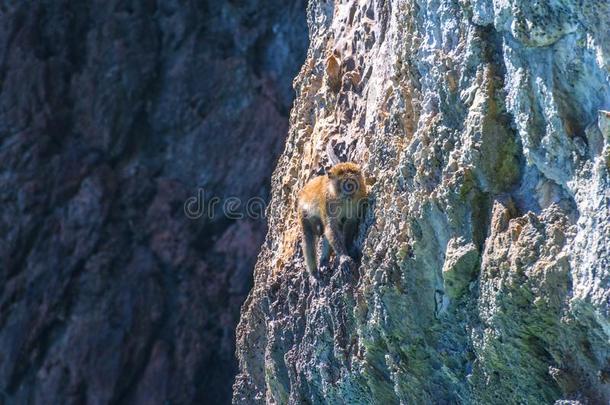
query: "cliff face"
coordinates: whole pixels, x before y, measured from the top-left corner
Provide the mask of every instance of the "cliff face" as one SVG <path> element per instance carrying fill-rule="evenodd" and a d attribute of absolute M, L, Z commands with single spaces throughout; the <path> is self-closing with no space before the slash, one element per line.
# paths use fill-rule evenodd
<path fill-rule="evenodd" d="M 233 390 L 235 403 L 550 403 L 563 399 L 606 404 L 610 399 L 610 121 L 610 93 L 610 3 L 563 0 L 549 3 L 520 0 L 349 1 L 339 3 L 312 1 L 308 9 L 311 48 L 296 81 L 297 101 L 292 111 L 289 138 L 274 175 L 269 215 L 269 232 L 255 270 L 255 285 L 242 310 L 237 342 L 240 371 Z M 357 240 L 363 255 L 355 273 L 341 273 L 335 263 L 324 277 L 314 283 L 305 272 L 294 209 L 297 190 L 328 162 L 328 144 L 341 157 L 361 163 L 371 184 L 369 206 Z"/>
<path fill-rule="evenodd" d="M 183 205 L 202 188 L 206 197 L 268 198 L 270 174 L 283 147 L 293 95 L 292 81 L 305 57 L 307 42 L 304 1 L 249 1 L 246 6 L 234 2 L 120 1 L 116 0 L 46 1 L 2 1 L 0 12 L 0 403 L 75 404 L 137 403 L 148 404 L 228 403 L 237 363 L 234 357 L 234 332 L 240 307 L 251 285 L 251 272 L 267 228 L 263 220 L 228 220 L 219 211 L 214 217 L 186 218 Z"/>

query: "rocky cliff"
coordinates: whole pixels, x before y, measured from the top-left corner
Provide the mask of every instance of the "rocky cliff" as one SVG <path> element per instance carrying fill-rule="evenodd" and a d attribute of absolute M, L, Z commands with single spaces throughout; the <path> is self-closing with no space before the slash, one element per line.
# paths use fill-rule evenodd
<path fill-rule="evenodd" d="M 154 404 L 229 403 L 236 368 L 234 333 L 240 307 L 251 285 L 251 272 L 266 231 L 264 220 L 235 219 L 198 212 L 194 220 L 185 216 L 184 203 L 204 190 L 206 198 L 268 198 L 269 178 L 285 142 L 293 96 L 292 81 L 305 57 L 307 39 L 305 1 L 198 2 L 93 0 L 0 1 L 0 404 Z"/>
<path fill-rule="evenodd" d="M 445 0 L 348 0 L 339 2 L 311 1 L 308 10 L 310 45 L 307 59 L 296 80 L 297 99 L 291 114 L 289 138 L 273 177 L 268 234 L 255 270 L 255 284 L 242 310 L 237 342 L 240 371 L 234 386 L 234 403 L 420 404 L 425 403 L 537 404 L 567 401 L 596 404 L 610 402 L 610 112 L 610 3 L 605 1 Z M 370 184 L 370 202 L 357 241 L 362 256 L 354 272 L 339 272 L 336 263 L 317 281 L 306 275 L 294 207 L 298 188 L 329 164 L 329 147 L 343 159 L 361 163 Z"/>

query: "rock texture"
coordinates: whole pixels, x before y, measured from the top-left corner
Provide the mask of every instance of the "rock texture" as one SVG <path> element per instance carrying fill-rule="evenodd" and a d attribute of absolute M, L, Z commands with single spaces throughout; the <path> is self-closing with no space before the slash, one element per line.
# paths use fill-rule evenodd
<path fill-rule="evenodd" d="M 602 1 L 448 0 L 348 0 L 338 2 L 312 1 L 308 9 L 310 40 L 309 55 L 297 78 L 297 100 L 292 111 L 289 138 L 274 175 L 267 237 L 255 270 L 255 285 L 243 308 L 237 338 L 240 372 L 234 386 L 234 403 L 302 404 L 539 403 L 609 403 L 610 395 L 610 112 L 610 3 Z M 294 209 L 296 190 L 328 163 L 329 145 L 341 158 L 361 163 L 371 184 L 369 207 L 357 241 L 363 255 L 355 272 L 342 274 L 336 265 L 317 281 L 305 274 Z"/>
<path fill-rule="evenodd" d="M 92 0 L 1 1 L 0 7 L 0 403 L 15 404 L 159 404 L 228 403 L 237 363 L 234 357 L 234 332 L 240 307 L 251 285 L 251 272 L 266 231 L 264 221 L 252 219 L 232 220 L 218 213 L 210 218 L 188 219 L 182 206 L 203 187 L 207 197 L 268 198 L 269 177 L 284 144 L 293 95 L 292 81 L 305 57 L 307 38 L 305 1 L 195 2 Z"/>

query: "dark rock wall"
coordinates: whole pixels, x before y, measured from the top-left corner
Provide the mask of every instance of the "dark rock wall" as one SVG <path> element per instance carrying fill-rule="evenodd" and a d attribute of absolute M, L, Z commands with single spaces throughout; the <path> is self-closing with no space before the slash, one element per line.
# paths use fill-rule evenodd
<path fill-rule="evenodd" d="M 200 189 L 209 197 L 268 198 L 270 174 L 283 147 L 293 95 L 292 81 L 304 59 L 307 45 L 304 1 L 202 2 L 89 0 L 21 1 L 0 2 L 0 397 L 7 403 L 88 404 L 227 403 L 236 367 L 234 357 L 234 330 L 240 306 L 251 284 L 251 271 L 266 230 L 263 219 L 228 219 L 220 213 L 189 220 L 184 211 L 184 203 Z"/>

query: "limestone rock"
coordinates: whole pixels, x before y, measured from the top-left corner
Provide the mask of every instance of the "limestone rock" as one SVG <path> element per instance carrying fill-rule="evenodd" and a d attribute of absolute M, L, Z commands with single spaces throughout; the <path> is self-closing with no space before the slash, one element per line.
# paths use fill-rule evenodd
<path fill-rule="evenodd" d="M 242 310 L 237 336 L 240 371 L 234 386 L 234 403 L 358 403 L 488 403 L 608 403 L 610 399 L 610 185 L 606 112 L 610 105 L 610 3 L 601 1 L 532 2 L 523 0 L 427 1 L 348 0 L 340 2 L 311 1 L 309 8 L 310 47 L 308 57 L 295 81 L 297 92 L 287 144 L 275 171 L 269 215 L 269 232 L 255 269 L 255 284 Z M 314 283 L 305 274 L 294 207 L 298 188 L 329 165 L 328 144 L 341 159 L 359 162 L 371 180 L 370 203 L 357 240 L 362 257 L 352 278 L 345 278 L 332 262 L 327 275 Z M 359 75 L 344 80 L 339 88 L 330 86 L 324 75 L 329 50 Z"/>

